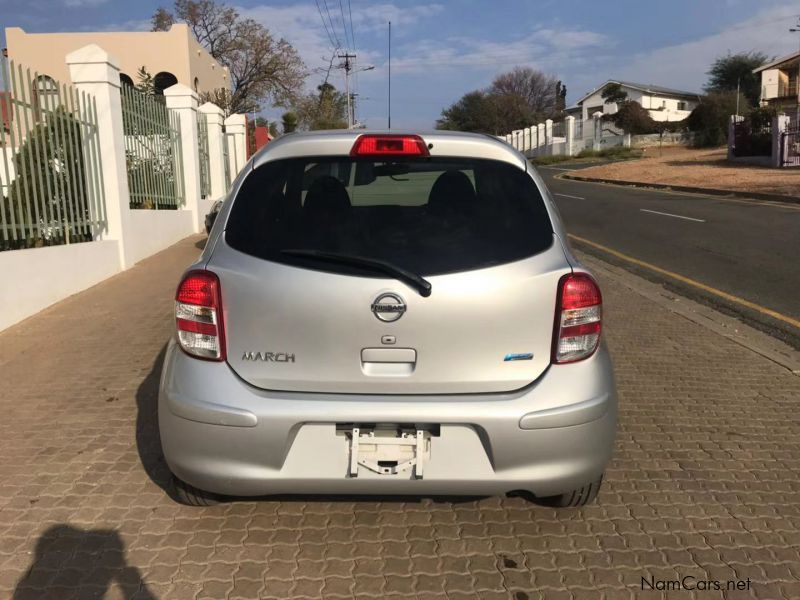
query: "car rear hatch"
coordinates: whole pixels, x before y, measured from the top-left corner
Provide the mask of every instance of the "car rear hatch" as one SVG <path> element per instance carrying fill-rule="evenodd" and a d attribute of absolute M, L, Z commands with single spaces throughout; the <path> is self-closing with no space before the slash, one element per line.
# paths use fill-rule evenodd
<path fill-rule="evenodd" d="M 570 268 L 552 230 L 544 203 L 532 178 L 517 166 L 493 160 L 428 157 L 423 145 L 417 155 L 306 157 L 275 160 L 256 168 L 243 183 L 207 268 L 220 276 L 228 363 L 249 384 L 265 389 L 313 392 L 389 394 L 437 394 L 506 391 L 523 387 L 541 375 L 550 363 L 557 282 Z"/>

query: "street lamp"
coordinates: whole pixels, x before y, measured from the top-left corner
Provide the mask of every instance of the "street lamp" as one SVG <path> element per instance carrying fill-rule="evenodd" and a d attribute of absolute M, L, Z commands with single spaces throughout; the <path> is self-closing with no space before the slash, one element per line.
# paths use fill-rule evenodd
<path fill-rule="evenodd" d="M 349 90 L 349 73 L 357 73 L 376 69 L 374 65 L 370 65 L 359 69 L 346 69 L 346 88 L 347 100 L 348 122 L 348 129 L 353 129 L 356 123 L 355 112 L 355 94 L 351 94 Z"/>

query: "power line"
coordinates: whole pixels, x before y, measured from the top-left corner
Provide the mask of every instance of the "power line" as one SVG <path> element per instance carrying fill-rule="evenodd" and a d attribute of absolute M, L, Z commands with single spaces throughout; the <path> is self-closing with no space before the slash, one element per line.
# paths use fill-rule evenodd
<path fill-rule="evenodd" d="M 349 48 L 352 49 L 352 47 L 348 39 L 348 30 L 344 12 L 343 1 L 339 0 L 340 11 L 341 17 L 342 26 L 344 31 L 345 41 Z"/>
<path fill-rule="evenodd" d="M 327 36 L 330 42 L 332 47 L 339 48 L 338 44 L 334 43 L 334 39 L 329 30 L 321 9 L 319 2 L 319 0 L 315 0 L 316 5 L 325 30 Z"/>
<path fill-rule="evenodd" d="M 338 48 L 342 47 L 338 37 L 327 2 L 327 0 L 323 0 L 323 4 L 330 23 L 331 30 L 334 38 L 336 42 L 336 47 Z"/>
<path fill-rule="evenodd" d="M 351 39 L 353 47 L 352 48 L 353 52 L 357 51 L 356 50 L 356 44 L 354 36 L 354 32 L 352 16 L 351 0 L 347 0 L 348 2 L 348 9 L 350 24 Z"/>

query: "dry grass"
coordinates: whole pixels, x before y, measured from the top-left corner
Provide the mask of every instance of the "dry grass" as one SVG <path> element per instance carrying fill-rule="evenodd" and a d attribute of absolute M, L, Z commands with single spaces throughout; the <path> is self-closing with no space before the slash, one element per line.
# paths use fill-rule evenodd
<path fill-rule="evenodd" d="M 748 193 L 757 192 L 800 197 L 800 169 L 779 169 L 726 162 L 726 149 L 711 149 L 665 148 L 661 151 L 657 148 L 648 148 L 643 159 L 615 163 L 583 169 L 575 173 L 584 176 L 623 181 L 718 189 Z"/>

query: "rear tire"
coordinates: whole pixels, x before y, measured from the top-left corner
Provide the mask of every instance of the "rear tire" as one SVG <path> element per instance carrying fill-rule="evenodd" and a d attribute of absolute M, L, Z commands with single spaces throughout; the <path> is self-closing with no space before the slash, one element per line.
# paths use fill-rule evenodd
<path fill-rule="evenodd" d="M 602 475 L 600 478 L 579 488 L 570 491 L 559 495 L 534 499 L 536 503 L 546 506 L 561 508 L 574 507 L 581 507 L 593 502 L 596 498 L 602 483 Z"/>
<path fill-rule="evenodd" d="M 222 496 L 201 490 L 181 480 L 173 475 L 172 482 L 172 486 L 174 494 L 174 499 L 181 504 L 199 507 L 207 507 L 216 505 L 223 501 Z"/>

